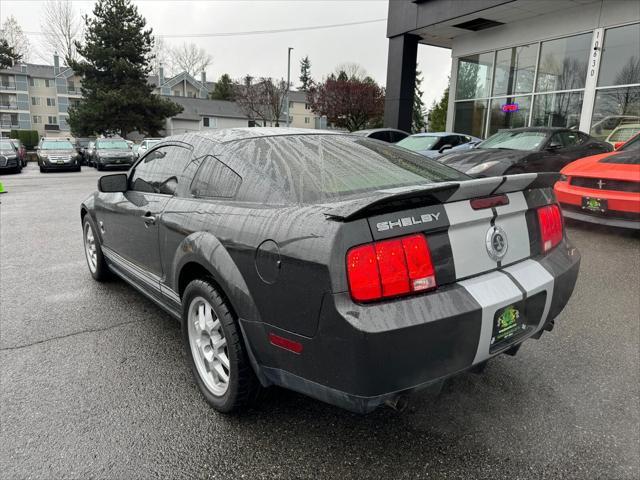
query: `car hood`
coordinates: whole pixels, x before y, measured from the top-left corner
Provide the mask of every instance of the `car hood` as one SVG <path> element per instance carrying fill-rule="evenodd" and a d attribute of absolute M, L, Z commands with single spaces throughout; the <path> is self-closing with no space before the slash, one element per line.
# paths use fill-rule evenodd
<path fill-rule="evenodd" d="M 606 178 L 616 180 L 628 180 L 640 182 L 640 165 L 636 163 L 629 163 L 630 160 L 637 159 L 639 152 L 630 152 L 620 151 L 618 152 L 612 152 L 586 157 L 573 162 L 562 169 L 561 173 L 567 176 L 576 176 L 594 178 Z"/>
<path fill-rule="evenodd" d="M 499 161 L 506 164 L 512 164 L 517 163 L 529 156 L 532 152 L 528 151 L 514 150 L 486 149 L 473 149 L 468 151 L 450 153 L 438 158 L 439 162 L 457 169 L 464 172 L 477 165 L 491 161 Z"/>

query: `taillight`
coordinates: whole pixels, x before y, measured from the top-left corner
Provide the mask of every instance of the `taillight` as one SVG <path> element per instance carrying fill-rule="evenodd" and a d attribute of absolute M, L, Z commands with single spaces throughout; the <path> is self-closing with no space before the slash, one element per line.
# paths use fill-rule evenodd
<path fill-rule="evenodd" d="M 546 253 L 559 244 L 563 236 L 562 219 L 560 210 L 557 205 L 548 205 L 538 209 L 537 211 L 539 223 L 542 249 L 543 253 Z"/>
<path fill-rule="evenodd" d="M 352 248 L 347 252 L 347 272 L 349 285 L 352 298 L 358 301 L 367 301 L 404 295 L 436 288 L 435 274 L 427 241 L 425 235 L 417 234 L 395 239 L 381 241 Z"/>

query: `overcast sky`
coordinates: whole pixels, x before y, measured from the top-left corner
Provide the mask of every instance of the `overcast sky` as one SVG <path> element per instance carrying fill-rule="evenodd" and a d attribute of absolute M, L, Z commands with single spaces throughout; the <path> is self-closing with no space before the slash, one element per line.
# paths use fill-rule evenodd
<path fill-rule="evenodd" d="M 294 86 L 298 86 L 299 60 L 307 54 L 312 64 L 311 71 L 313 78 L 319 79 L 333 71 L 338 64 L 346 62 L 357 62 L 381 84 L 385 85 L 388 47 L 386 36 L 386 21 L 328 29 L 268 34 L 219 37 L 175 37 L 185 35 L 297 28 L 381 19 L 387 19 L 388 0 L 362 0 L 356 1 L 330 0 L 314 1 L 310 0 L 282 1 L 269 0 L 247 1 L 240 0 L 222 1 L 135 0 L 140 12 L 157 35 L 168 36 L 165 41 L 169 46 L 191 41 L 206 49 L 213 57 L 213 63 L 206 72 L 208 80 L 216 79 L 224 72 L 236 79 L 248 74 L 286 78 L 287 47 L 293 47 L 291 74 Z M 427 106 L 440 97 L 446 85 L 450 70 L 450 50 L 420 45 L 418 57 L 419 67 L 423 74 L 424 101 Z M 0 22 L 12 14 L 27 33 L 33 47 L 30 62 L 41 63 L 39 43 L 42 37 L 36 33 L 42 30 L 42 1 L 24 0 L 0 0 Z M 93 1 L 77 0 L 72 3 L 80 14 L 91 13 Z"/>

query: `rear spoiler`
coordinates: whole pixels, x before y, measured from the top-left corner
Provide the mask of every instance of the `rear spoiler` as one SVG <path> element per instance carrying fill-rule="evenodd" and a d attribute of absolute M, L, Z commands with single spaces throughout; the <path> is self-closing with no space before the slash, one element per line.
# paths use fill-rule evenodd
<path fill-rule="evenodd" d="M 328 218 L 341 221 L 346 221 L 367 216 L 372 213 L 379 213 L 387 208 L 391 209 L 397 207 L 410 205 L 414 206 L 440 204 L 474 198 L 538 188 L 551 188 L 560 178 L 560 173 L 527 173 L 523 174 L 474 179 L 457 182 L 444 182 L 377 191 L 371 195 L 363 198 L 351 200 L 335 204 L 323 212 Z"/>

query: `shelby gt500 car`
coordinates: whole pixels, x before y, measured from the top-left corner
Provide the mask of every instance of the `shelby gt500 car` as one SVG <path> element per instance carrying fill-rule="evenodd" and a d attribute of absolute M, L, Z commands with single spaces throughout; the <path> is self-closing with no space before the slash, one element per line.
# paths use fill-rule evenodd
<path fill-rule="evenodd" d="M 98 190 L 80 205 L 86 257 L 92 277 L 101 281 L 110 271 L 120 276 L 181 321 L 187 357 L 197 383 L 208 403 L 224 413 L 249 404 L 262 386 L 279 385 L 354 411 L 367 412 L 409 391 L 434 384 L 470 368 L 479 369 L 499 353 L 515 354 L 522 342 L 552 328 L 554 319 L 567 303 L 577 278 L 580 256 L 564 235 L 561 213 L 551 190 L 557 174 L 532 174 L 475 179 L 394 145 L 359 136 L 310 130 L 251 128 L 191 133 L 165 139 L 145 153 L 128 172 L 100 178 Z"/>

